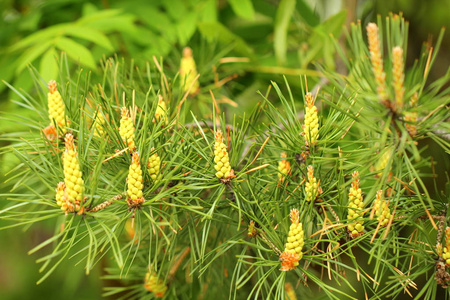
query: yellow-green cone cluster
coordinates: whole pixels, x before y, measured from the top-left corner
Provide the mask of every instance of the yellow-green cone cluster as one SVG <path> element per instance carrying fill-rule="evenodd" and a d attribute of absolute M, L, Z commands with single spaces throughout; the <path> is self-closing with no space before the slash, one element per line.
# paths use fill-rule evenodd
<path fill-rule="evenodd" d="M 406 112 L 405 113 L 404 119 L 406 122 L 405 126 L 411 136 L 414 137 L 417 133 L 417 125 L 416 127 L 418 113 L 417 112 L 417 108 L 418 94 L 416 91 L 411 98 L 410 103 L 410 111 Z"/>
<path fill-rule="evenodd" d="M 392 71 L 393 75 L 393 83 L 395 95 L 396 105 L 397 111 L 403 107 L 403 99 L 405 90 L 404 85 L 404 72 L 403 53 L 403 49 L 397 46 L 393 48 L 392 55 L 392 61 L 393 67 Z"/>
<path fill-rule="evenodd" d="M 163 298 L 167 290 L 167 287 L 163 281 L 159 279 L 155 273 L 156 272 L 150 271 L 146 273 L 144 286 L 147 290 L 153 293 L 156 298 Z"/>
<path fill-rule="evenodd" d="M 121 115 L 119 132 L 121 137 L 124 142 L 128 147 L 131 152 L 135 150 L 135 128 L 133 122 L 133 121 L 130 117 L 128 110 L 126 107 L 122 107 L 121 110 Z"/>
<path fill-rule="evenodd" d="M 374 202 L 374 208 L 375 214 L 378 218 L 377 219 L 379 222 L 381 226 L 385 226 L 388 224 L 390 217 L 391 219 L 391 214 L 387 201 L 383 199 L 382 190 L 378 190 L 376 195 L 376 199 Z"/>
<path fill-rule="evenodd" d="M 162 175 L 160 174 L 161 160 L 157 153 L 153 153 L 155 154 L 151 155 L 148 161 L 147 168 L 149 174 L 151 178 L 155 183 L 157 182 L 161 179 Z"/>
<path fill-rule="evenodd" d="M 57 89 L 57 85 L 56 81 L 52 80 L 48 83 L 49 92 L 48 95 L 48 107 L 49 117 L 51 122 L 55 121 L 55 122 L 60 128 L 61 132 L 65 133 L 66 131 L 65 107 L 63 100 L 60 93 Z"/>
<path fill-rule="evenodd" d="M 167 107 L 165 102 L 162 96 L 160 95 L 158 95 L 158 105 L 155 111 L 155 118 L 156 122 L 162 121 L 163 123 L 167 124 L 168 122 L 167 111 Z"/>
<path fill-rule="evenodd" d="M 98 111 L 95 118 L 93 126 L 94 134 L 94 136 L 102 138 L 105 136 L 104 126 L 105 124 L 105 119 L 102 113 L 101 114 L 101 110 L 98 110 Z"/>
<path fill-rule="evenodd" d="M 285 285 L 285 299 L 288 300 L 297 300 L 297 297 L 294 289 L 291 283 L 290 282 L 286 282 Z"/>
<path fill-rule="evenodd" d="M 314 170 L 313 166 L 309 165 L 307 168 L 307 180 L 305 186 L 305 200 L 309 202 L 314 201 L 317 197 L 322 191 L 321 187 L 319 186 L 320 184 L 314 176 Z"/>
<path fill-rule="evenodd" d="M 382 57 L 378 30 L 378 26 L 374 23 L 369 23 L 366 28 L 368 37 L 370 56 L 373 71 L 377 85 L 377 92 L 379 97 L 381 101 L 387 100 L 388 98 L 386 86 L 386 76 L 384 72 L 383 60 Z"/>
<path fill-rule="evenodd" d="M 280 270 L 283 271 L 287 271 L 291 270 L 295 268 L 299 265 L 299 261 L 303 256 L 302 250 L 304 245 L 304 232 L 302 227 L 302 223 L 299 222 L 299 213 L 298 209 L 292 209 L 290 213 L 290 218 L 291 222 L 290 229 L 288 235 L 287 242 L 285 246 L 284 252 L 280 256 L 281 264 L 282 266 Z"/>
<path fill-rule="evenodd" d="M 305 138 L 305 144 L 309 146 L 315 145 L 319 136 L 319 126 L 318 119 L 317 108 L 314 104 L 314 99 L 311 93 L 307 93 L 305 96 L 306 103 L 305 112 L 305 118 L 303 128 L 303 134 Z"/>
<path fill-rule="evenodd" d="M 384 153 L 378 154 L 380 156 L 375 164 L 374 169 L 375 172 L 379 172 L 375 175 L 378 177 L 380 177 L 382 176 L 384 171 L 388 164 L 391 154 L 391 149 L 389 148 L 385 148 L 383 152 Z"/>
<path fill-rule="evenodd" d="M 446 227 L 445 232 L 445 246 L 442 251 L 442 258 L 444 259 L 446 267 L 450 267 L 450 227 Z"/>
<path fill-rule="evenodd" d="M 183 55 L 181 61 L 180 67 L 181 87 L 184 93 L 189 90 L 189 95 L 194 95 L 198 92 L 199 88 L 199 80 L 194 81 L 198 74 L 195 61 L 193 57 L 192 51 L 189 47 L 183 48 Z M 192 89 L 191 87 L 192 84 Z"/>
<path fill-rule="evenodd" d="M 350 236 L 354 238 L 359 236 L 359 235 L 363 234 L 364 228 L 363 224 L 364 224 L 362 217 L 364 205 L 362 196 L 362 192 L 359 186 L 359 172 L 354 171 L 352 175 L 353 179 L 352 185 L 349 191 L 349 197 L 348 214 L 347 218 L 349 222 L 353 222 L 348 225 L 348 229 Z"/>
<path fill-rule="evenodd" d="M 223 135 L 221 130 L 218 130 L 215 135 L 214 154 L 214 159 L 215 165 L 214 167 L 216 171 L 216 177 L 222 180 L 228 180 L 234 177 L 234 172 L 231 167 L 229 162 L 229 158 L 227 150 L 227 146 L 224 143 Z"/>
<path fill-rule="evenodd" d="M 65 137 L 65 150 L 63 154 L 64 183 L 65 187 L 65 203 L 63 203 L 62 208 L 63 210 L 72 212 L 75 211 L 80 211 L 82 203 L 83 205 L 84 182 L 82 178 L 82 174 L 78 158 L 78 153 L 76 150 L 74 143 L 74 138 L 71 133 L 67 133 Z"/>
<path fill-rule="evenodd" d="M 278 169 L 279 173 L 278 174 L 279 181 L 282 182 L 284 181 L 286 176 L 290 173 L 291 167 L 291 166 L 290 162 L 285 159 L 287 157 L 286 153 L 282 152 L 281 155 L 282 160 L 280 161 L 278 165 Z"/>
<path fill-rule="evenodd" d="M 143 197 L 143 181 L 142 170 L 140 164 L 139 158 L 139 153 L 135 152 L 132 156 L 132 160 L 131 164 L 129 168 L 129 173 L 127 179 L 127 202 L 130 207 L 137 207 L 146 200 Z"/>

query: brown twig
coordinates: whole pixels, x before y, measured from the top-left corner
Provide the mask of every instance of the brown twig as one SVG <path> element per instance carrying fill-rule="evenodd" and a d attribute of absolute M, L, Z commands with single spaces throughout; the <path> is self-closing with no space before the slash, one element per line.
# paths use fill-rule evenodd
<path fill-rule="evenodd" d="M 88 212 L 92 212 L 94 213 L 99 211 L 109 206 L 114 202 L 120 200 L 124 197 L 124 194 L 118 194 L 110 199 L 101 203 L 91 209 L 88 209 Z"/>
<path fill-rule="evenodd" d="M 181 264 L 185 258 L 189 253 L 191 249 L 190 247 L 187 247 L 181 254 L 177 260 L 175 262 L 170 269 L 168 277 L 169 279 L 173 279 L 173 278 L 175 275 Z"/>

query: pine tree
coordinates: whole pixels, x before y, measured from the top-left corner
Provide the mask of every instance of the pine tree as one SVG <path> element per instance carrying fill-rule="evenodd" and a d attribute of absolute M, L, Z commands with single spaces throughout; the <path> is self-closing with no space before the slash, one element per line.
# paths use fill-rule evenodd
<path fill-rule="evenodd" d="M 438 292 L 450 297 L 449 230 L 447 224 L 448 195 L 443 192 L 433 196 L 425 180 L 432 176 L 423 171 L 434 163 L 419 144 L 426 138 L 431 138 L 448 153 L 450 144 L 439 132 L 448 132 L 449 73 L 431 84 L 426 81 L 442 37 L 410 68 L 406 66 L 407 24 L 401 16 L 392 15 L 385 20 L 367 25 L 353 24 L 349 33 L 348 49 L 337 48 L 348 71 L 347 77 L 325 68 L 321 72 L 328 83 L 309 91 L 304 77 L 301 92 L 291 90 L 287 80 L 273 83 L 250 114 L 230 116 L 226 104 L 215 101 L 227 92 L 220 84 L 211 88 L 212 76 L 197 73 L 194 51 L 188 48 L 183 51 L 183 61 L 163 69 L 156 58 L 147 73 L 131 74 L 126 64 L 110 59 L 105 64 L 101 81 L 87 76 L 75 79 L 68 73 L 61 76 L 64 99 L 58 102 L 59 116 L 53 113 L 55 104 L 41 105 L 47 90 L 41 89 L 36 97 L 17 92 L 30 109 L 40 112 L 27 131 L 4 137 L 13 143 L 2 151 L 12 151 L 22 162 L 8 175 L 14 184 L 6 197 L 10 203 L 0 214 L 13 230 L 45 220 L 55 225 L 55 234 L 29 252 L 34 253 L 49 247 L 52 252 L 38 260 L 44 281 L 64 259 L 72 258 L 84 265 L 87 275 L 101 261 L 107 266 L 105 279 L 116 279 L 122 285 L 106 287 L 104 295 L 120 299 L 160 298 L 173 299 L 245 298 L 294 299 L 298 296 L 336 299 L 393 298 L 405 293 L 417 298 L 435 299 Z M 49 135 L 47 110 L 54 130 Z M 37 86 L 42 83 L 34 70 Z"/>

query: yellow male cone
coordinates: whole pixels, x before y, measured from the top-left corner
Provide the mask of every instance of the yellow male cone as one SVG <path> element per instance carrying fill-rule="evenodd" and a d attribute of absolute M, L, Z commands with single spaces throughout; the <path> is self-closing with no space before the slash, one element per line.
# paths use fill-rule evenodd
<path fill-rule="evenodd" d="M 405 89 L 404 86 L 404 72 L 403 53 L 403 49 L 398 46 L 393 48 L 392 53 L 392 62 L 393 84 L 395 93 L 396 107 L 397 110 L 401 110 L 403 106 L 403 101 Z"/>
<path fill-rule="evenodd" d="M 119 132 L 121 137 L 124 142 L 128 147 L 131 152 L 135 150 L 135 128 L 133 124 L 133 120 L 131 119 L 127 108 L 122 106 L 121 111 L 121 115 Z"/>
<path fill-rule="evenodd" d="M 55 196 L 57 205 L 61 207 L 62 211 L 63 209 L 64 211 L 63 206 L 65 203 L 65 190 L 66 188 L 64 182 L 59 182 L 55 191 L 56 191 L 56 195 Z"/>
<path fill-rule="evenodd" d="M 129 173 L 127 179 L 127 202 L 130 207 L 137 207 L 146 200 L 143 197 L 143 182 L 142 171 L 139 160 L 139 152 L 134 152 L 132 156 L 132 160 L 131 164 L 129 168 Z"/>
<path fill-rule="evenodd" d="M 352 185 L 349 191 L 349 200 L 348 215 L 347 217 L 350 223 L 348 226 L 348 230 L 351 237 L 355 238 L 363 234 L 364 229 L 362 217 L 363 210 L 364 206 L 361 189 L 359 187 L 359 171 L 354 171 L 352 175 L 353 179 Z"/>
<path fill-rule="evenodd" d="M 450 267 L 450 227 L 446 227 L 445 232 L 445 247 L 443 248 L 442 257 L 445 261 L 445 263 L 446 267 Z"/>
<path fill-rule="evenodd" d="M 388 147 L 384 149 L 382 153 L 378 154 L 379 157 L 374 166 L 374 171 L 377 172 L 379 172 L 374 176 L 378 177 L 380 177 L 382 176 L 384 171 L 388 165 L 389 160 L 392 154 L 392 152 L 391 148 Z"/>
<path fill-rule="evenodd" d="M 368 37 L 370 56 L 373 71 L 377 85 L 377 93 L 380 100 L 383 101 L 387 100 L 388 98 L 386 86 L 386 76 L 384 70 L 381 48 L 380 43 L 379 33 L 378 26 L 374 23 L 369 23 L 366 28 Z"/>
<path fill-rule="evenodd" d="M 84 182 L 82 178 L 82 171 L 80 170 L 80 166 L 78 156 L 74 143 L 74 138 L 71 133 L 67 133 L 65 137 L 65 150 L 63 154 L 64 183 L 65 187 L 65 196 L 67 208 L 63 203 L 62 209 L 71 212 L 76 211 L 80 211 L 82 203 L 84 202 L 82 198 L 84 191 Z"/>
<path fill-rule="evenodd" d="M 386 226 L 389 221 L 391 217 L 391 213 L 387 203 L 383 198 L 382 194 L 384 190 L 379 190 L 376 195 L 376 199 L 374 202 L 374 207 L 375 213 L 378 218 L 377 218 L 381 225 L 382 226 Z"/>
<path fill-rule="evenodd" d="M 305 139 L 305 144 L 312 147 L 316 143 L 319 136 L 319 128 L 317 108 L 314 104 L 314 99 L 311 93 L 307 93 L 305 96 L 306 103 L 305 112 L 305 116 L 302 135 L 304 135 Z"/>
<path fill-rule="evenodd" d="M 216 177 L 222 180 L 231 180 L 234 176 L 234 172 L 230 165 L 229 158 L 227 150 L 227 146 L 224 143 L 223 135 L 221 130 L 218 130 L 215 135 L 214 153 L 215 157 L 214 158 L 216 174 Z"/>
<path fill-rule="evenodd" d="M 284 252 L 280 256 L 281 264 L 282 266 L 280 270 L 283 271 L 288 271 L 294 269 L 299 265 L 299 261 L 303 256 L 302 250 L 304 245 L 304 232 L 302 227 L 302 223 L 299 222 L 299 213 L 298 209 L 292 209 L 290 213 L 290 218 L 291 222 L 290 229 L 288 235 L 287 241 Z"/>
<path fill-rule="evenodd" d="M 147 168 L 149 174 L 151 178 L 155 183 L 159 181 L 162 177 L 161 173 L 160 175 L 161 160 L 157 153 L 156 152 L 152 155 L 151 155 L 148 161 Z"/>
<path fill-rule="evenodd" d="M 161 281 L 153 271 L 148 271 L 145 277 L 145 281 L 144 286 L 148 291 L 153 292 L 154 296 L 157 298 L 163 298 L 167 290 L 167 287 L 162 280 Z"/>
<path fill-rule="evenodd" d="M 314 201 L 317 197 L 322 191 L 322 187 L 319 187 L 320 184 L 314 176 L 314 169 L 311 165 L 307 167 L 307 172 L 308 172 L 307 176 L 307 180 L 305 186 L 305 200 L 309 202 Z"/>
<path fill-rule="evenodd" d="M 181 85 L 183 92 L 189 91 L 189 95 L 195 95 L 199 90 L 199 81 L 195 80 L 198 74 L 197 71 L 196 64 L 193 57 L 191 48 L 187 47 L 183 49 L 183 55 L 181 60 L 180 69 Z M 191 87 L 192 84 L 192 89 Z"/>
<path fill-rule="evenodd" d="M 61 95 L 57 89 L 57 85 L 56 81 L 52 80 L 48 83 L 49 92 L 48 95 L 48 109 L 50 120 L 55 122 L 60 128 L 60 129 L 64 134 L 66 131 L 65 108 L 65 106 Z"/>
<path fill-rule="evenodd" d="M 98 111 L 95 118 L 93 126 L 94 134 L 95 137 L 98 137 L 103 138 L 105 135 L 104 127 L 105 123 L 105 119 L 102 113 L 101 114 L 101 110 L 98 110 Z"/>
<path fill-rule="evenodd" d="M 162 121 L 165 125 L 166 124 L 168 123 L 167 112 L 167 107 L 165 102 L 162 96 L 160 95 L 158 95 L 158 103 L 157 107 L 155 111 L 155 118 L 156 122 Z"/>
<path fill-rule="evenodd" d="M 291 165 L 289 161 L 286 160 L 287 154 L 283 152 L 281 155 L 282 160 L 279 162 L 278 167 L 278 172 L 279 170 L 278 177 L 280 182 L 284 182 L 285 178 L 289 173 L 291 169 Z"/>

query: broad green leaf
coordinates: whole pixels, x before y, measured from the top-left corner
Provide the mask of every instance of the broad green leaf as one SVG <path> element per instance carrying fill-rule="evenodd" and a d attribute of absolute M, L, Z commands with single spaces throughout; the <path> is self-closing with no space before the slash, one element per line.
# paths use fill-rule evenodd
<path fill-rule="evenodd" d="M 84 26 L 72 26 L 67 28 L 66 33 L 68 35 L 69 35 L 90 41 L 110 51 L 112 51 L 115 49 L 107 37 L 100 31 L 99 30 Z"/>
<path fill-rule="evenodd" d="M 166 10 L 169 16 L 174 20 L 179 20 L 183 19 L 186 14 L 188 13 L 188 9 L 187 5 L 188 1 L 182 0 L 173 0 L 169 1 L 163 1 L 162 4 Z"/>
<path fill-rule="evenodd" d="M 149 59 L 153 56 L 157 56 L 158 57 L 167 55 L 171 50 L 173 46 L 165 39 L 157 34 L 154 33 L 150 31 L 148 37 L 150 41 L 149 45 L 148 43 L 148 48 L 142 52 L 142 55 L 148 59 Z"/>
<path fill-rule="evenodd" d="M 323 23 L 319 25 L 314 28 L 311 35 L 308 39 L 308 44 L 311 45 L 307 53 L 302 55 L 302 66 L 304 67 L 312 61 L 321 57 L 323 57 L 326 63 L 326 65 L 332 69 L 335 67 L 334 60 L 334 49 L 332 41 L 333 37 L 331 36 L 338 37 L 343 29 L 346 17 L 346 12 L 344 11 L 332 16 Z"/>
<path fill-rule="evenodd" d="M 217 1 L 215 0 L 209 0 L 205 2 L 199 11 L 201 15 L 201 20 L 204 22 L 216 22 L 217 20 Z"/>
<path fill-rule="evenodd" d="M 168 16 L 168 15 L 159 10 L 157 7 L 150 6 L 146 6 L 136 12 L 136 14 L 142 21 L 143 22 L 153 29 L 162 32 L 172 26 L 172 22 Z M 151 15 L 151 18 L 147 17 Z"/>
<path fill-rule="evenodd" d="M 279 65 L 283 65 L 286 61 L 287 43 L 288 27 L 295 8 L 296 0 L 282 0 L 279 5 L 276 16 L 275 20 L 274 37 L 274 48 L 277 61 Z"/>
<path fill-rule="evenodd" d="M 17 67 L 18 61 L 17 59 L 18 55 L 10 55 L 6 56 L 1 56 L 0 61 L 0 65 L 2 66 L 0 69 L 0 77 L 2 81 L 10 82 L 12 79 L 15 73 L 15 71 Z M 8 87 L 4 84 L 0 83 L 0 93 L 2 93 L 4 89 Z M 0 100 L 1 104 L 2 100 Z"/>
<path fill-rule="evenodd" d="M 204 37 L 210 41 L 216 39 L 220 42 L 227 45 L 234 44 L 234 50 L 245 56 L 253 56 L 253 50 L 247 45 L 243 39 L 236 35 L 223 25 L 219 23 L 215 22 L 203 22 L 198 25 L 200 31 Z"/>
<path fill-rule="evenodd" d="M 47 82 L 52 79 L 53 79 L 57 78 L 58 72 L 59 70 L 57 61 L 57 56 L 58 54 L 56 50 L 52 47 L 44 54 L 41 60 L 40 65 L 39 71 L 42 78 Z"/>
<path fill-rule="evenodd" d="M 90 14 L 81 18 L 76 22 L 79 24 L 89 24 L 94 23 L 100 20 L 109 19 L 111 19 L 122 14 L 121 10 L 117 9 L 110 9 L 108 10 L 102 10 L 94 14 Z"/>
<path fill-rule="evenodd" d="M 325 21 L 323 23 L 316 27 L 318 30 L 322 30 L 328 34 L 332 34 L 335 38 L 338 38 L 340 33 L 342 30 L 345 23 L 346 19 L 347 12 L 344 10 L 330 17 Z"/>
<path fill-rule="evenodd" d="M 39 10 L 34 13 L 22 15 L 21 20 L 19 27 L 21 31 L 37 31 L 39 27 L 39 22 L 42 17 L 43 12 Z"/>
<path fill-rule="evenodd" d="M 319 17 L 304 0 L 297 0 L 296 6 L 296 10 L 297 10 L 304 21 L 309 25 L 313 27 L 317 26 L 320 22 L 320 18 Z"/>
<path fill-rule="evenodd" d="M 237 15 L 245 19 L 251 20 L 254 19 L 255 11 L 251 0 L 229 0 L 229 3 L 236 14 Z"/>
<path fill-rule="evenodd" d="M 94 15 L 97 13 L 98 13 L 98 8 L 93 4 L 91 3 L 87 3 L 83 5 L 82 9 L 82 13 L 83 17 Z"/>
<path fill-rule="evenodd" d="M 89 28 L 94 28 L 106 33 L 117 31 L 123 34 L 128 33 L 135 31 L 137 27 L 135 23 L 136 16 L 131 15 L 120 15 L 109 18 L 105 18 L 97 19 L 91 21 L 87 23 L 78 23 L 81 24 L 88 24 Z"/>
<path fill-rule="evenodd" d="M 188 14 L 187 15 L 179 21 L 181 22 L 177 24 L 176 29 L 177 27 L 177 32 L 180 44 L 183 46 L 185 46 L 195 32 L 196 28 L 196 24 L 197 16 L 196 12 L 192 12 Z"/>
<path fill-rule="evenodd" d="M 169 18 L 168 14 L 162 12 L 155 7 L 147 6 L 139 10 L 136 14 L 140 20 L 150 27 L 153 30 L 157 32 L 167 40 L 171 43 L 176 43 L 178 39 L 176 30 L 175 25 L 171 19 Z M 147 16 L 153 16 L 150 18 Z"/>
<path fill-rule="evenodd" d="M 45 52 L 49 47 L 53 45 L 54 41 L 52 40 L 48 40 L 44 42 L 31 47 L 31 48 L 26 51 L 18 58 L 19 64 L 17 67 L 16 72 L 18 73 L 22 72 L 25 67 L 30 63 L 31 63 L 37 58 Z"/>
<path fill-rule="evenodd" d="M 67 55 L 73 59 L 78 61 L 82 64 L 92 69 L 95 69 L 96 65 L 95 61 L 90 51 L 84 46 L 68 38 L 62 37 L 57 40 L 56 47 L 63 51 L 67 53 Z"/>
<path fill-rule="evenodd" d="M 53 26 L 36 32 L 23 39 L 19 42 L 10 47 L 9 51 L 16 51 L 23 48 L 28 47 L 36 43 L 41 43 L 49 41 L 60 35 L 64 34 L 66 27 L 71 26 L 71 24 L 60 24 Z"/>

